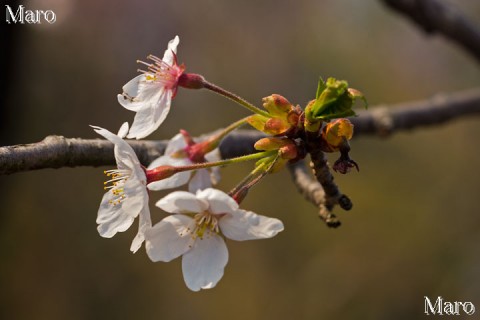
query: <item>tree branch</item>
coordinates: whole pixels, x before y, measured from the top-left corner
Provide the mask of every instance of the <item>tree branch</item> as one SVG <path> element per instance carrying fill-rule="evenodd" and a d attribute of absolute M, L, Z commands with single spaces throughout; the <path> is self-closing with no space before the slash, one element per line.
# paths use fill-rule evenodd
<path fill-rule="evenodd" d="M 300 161 L 290 165 L 288 167 L 294 183 L 297 187 L 299 193 L 303 195 L 305 199 L 312 203 L 319 208 L 319 217 L 330 227 L 336 227 L 340 226 L 340 222 L 327 206 L 328 201 L 324 190 L 321 184 L 317 181 L 313 179 L 304 161 Z"/>
<path fill-rule="evenodd" d="M 426 32 L 430 34 L 439 33 L 443 35 L 450 40 L 455 42 L 476 58 L 480 63 L 480 29 L 476 24 L 465 17 L 461 12 L 451 5 L 437 0 L 383 0 L 384 3 L 398 12 L 407 16 Z"/>
<path fill-rule="evenodd" d="M 340 194 L 340 193 L 337 187 L 333 182 L 333 178 L 330 174 L 326 165 L 326 160 L 323 164 L 328 172 L 326 177 L 317 178 L 317 180 L 313 179 L 304 161 L 300 161 L 288 166 L 290 172 L 294 183 L 297 187 L 298 191 L 309 201 L 319 208 L 319 217 L 325 222 L 327 226 L 335 228 L 341 225 L 340 221 L 336 217 L 332 212 L 331 212 L 335 204 L 342 203 L 341 207 L 344 207 L 343 204 L 347 202 L 350 204 L 350 207 L 345 206 L 347 210 L 351 209 L 351 203 L 347 196 Z M 330 188 L 324 188 L 318 180 L 323 181 L 327 181 L 327 185 L 330 185 Z M 320 170 L 320 172 L 316 172 L 316 174 L 324 174 L 326 170 Z M 314 168 L 316 165 L 312 162 L 310 167 Z M 326 189 L 332 191 L 331 194 L 325 192 Z"/>
<path fill-rule="evenodd" d="M 436 125 L 462 117 L 480 114 L 480 88 L 448 95 L 439 95 L 429 100 L 425 100 L 399 104 L 391 106 L 373 107 L 369 111 L 361 112 L 359 117 L 351 119 L 355 127 L 355 137 L 366 134 L 383 136 L 404 130 L 427 126 Z M 0 147 L 0 174 L 6 174 L 39 169 L 84 166 L 93 166 L 114 165 L 113 144 L 105 140 L 69 138 L 58 136 L 50 136 L 37 143 Z M 221 155 L 225 158 L 229 158 L 254 152 L 253 143 L 265 135 L 255 131 L 239 130 L 227 136 L 220 146 Z M 141 162 L 146 165 L 162 154 L 166 145 L 166 141 L 133 141 L 128 141 L 135 150 Z"/>
<path fill-rule="evenodd" d="M 456 119 L 473 115 L 480 115 L 480 88 L 477 88 L 448 95 L 444 94 L 439 94 L 429 99 L 397 104 L 389 106 L 380 106 L 374 107 L 369 111 L 363 112 L 359 112 L 359 117 L 351 119 L 355 127 L 355 136 L 366 135 L 374 135 L 385 136 L 397 132 L 427 126 L 436 126 Z"/>
<path fill-rule="evenodd" d="M 473 115 L 480 115 L 480 88 L 448 95 L 438 95 L 431 99 L 398 104 L 391 106 L 381 106 L 373 107 L 368 111 L 361 112 L 358 117 L 351 119 L 355 127 L 355 136 L 368 135 L 385 136 L 400 131 L 426 126 L 438 125 L 455 119 Z M 0 174 L 9 174 L 25 171 L 48 168 L 115 165 L 115 160 L 113 154 L 113 144 L 106 140 L 92 139 L 66 138 L 59 136 L 48 136 L 42 141 L 37 143 L 0 147 Z M 304 160 L 289 166 L 293 180 L 300 192 L 308 200 L 319 208 L 319 216 L 330 227 L 338 227 L 340 223 L 331 211 L 336 204 L 348 211 L 352 205 L 347 196 L 343 195 L 333 181 L 333 177 L 330 172 L 324 155 L 311 152 L 311 155 L 316 181 L 308 171 Z M 265 134 L 251 130 L 237 130 L 226 137 L 220 146 L 220 151 L 224 159 L 256 152 L 252 145 Z M 141 141 L 129 140 L 142 164 L 147 165 L 155 159 L 163 154 L 167 141 Z"/>
<path fill-rule="evenodd" d="M 66 138 L 62 136 L 58 136 L 52 135 L 37 143 L 0 147 L 0 174 L 9 174 L 17 172 L 49 168 L 73 167 L 82 166 L 94 166 L 111 165 L 115 164 L 115 160 L 113 156 L 113 144 L 107 140 L 93 139 Z M 139 159 L 142 163 L 146 163 L 162 154 L 167 144 L 163 141 L 132 141 L 129 142 L 135 150 Z"/>

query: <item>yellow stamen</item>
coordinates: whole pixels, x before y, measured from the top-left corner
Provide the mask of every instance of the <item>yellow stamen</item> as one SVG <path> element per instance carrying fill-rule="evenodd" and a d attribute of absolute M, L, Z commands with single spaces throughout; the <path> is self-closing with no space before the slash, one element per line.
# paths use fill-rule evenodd
<path fill-rule="evenodd" d="M 115 197 L 108 202 L 112 205 L 115 206 L 119 204 L 126 199 L 125 190 L 123 186 L 128 179 L 130 174 L 129 170 L 114 169 L 112 170 L 105 170 L 104 173 L 107 176 L 111 178 L 111 179 L 104 182 L 104 190 L 109 190 L 106 192 L 111 192 Z M 110 183 L 112 185 L 106 185 Z"/>

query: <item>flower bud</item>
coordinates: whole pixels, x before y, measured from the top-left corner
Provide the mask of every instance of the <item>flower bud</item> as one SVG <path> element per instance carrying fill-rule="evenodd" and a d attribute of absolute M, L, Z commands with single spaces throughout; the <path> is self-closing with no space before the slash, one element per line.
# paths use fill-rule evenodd
<path fill-rule="evenodd" d="M 293 142 L 284 146 L 279 149 L 279 154 L 282 159 L 290 160 L 295 159 L 296 159 L 298 155 L 297 147 Z"/>
<path fill-rule="evenodd" d="M 300 116 L 302 112 L 301 109 L 299 110 L 294 109 L 290 111 L 287 116 L 287 122 L 293 127 L 297 127 L 299 126 Z M 300 108 L 298 105 L 297 108 Z"/>
<path fill-rule="evenodd" d="M 316 100 L 311 100 L 307 105 L 305 109 L 305 122 L 304 124 L 306 131 L 311 132 L 318 132 L 320 129 L 323 121 L 320 119 L 316 119 L 313 115 L 313 109 L 316 102 Z"/>
<path fill-rule="evenodd" d="M 248 116 L 247 122 L 253 127 L 258 130 L 262 132 L 266 132 L 264 130 L 266 122 L 270 119 L 262 115 L 256 114 L 249 117 Z"/>
<path fill-rule="evenodd" d="M 185 148 L 173 154 L 174 158 L 177 154 L 179 155 L 183 155 L 187 157 L 194 163 L 200 163 L 205 162 L 205 155 L 213 150 L 218 147 L 219 141 L 216 136 L 212 136 L 205 140 L 197 143 L 193 139 L 189 133 L 185 130 L 181 129 L 180 131 L 187 145 Z"/>
<path fill-rule="evenodd" d="M 289 160 L 298 159 L 299 153 L 297 146 L 294 141 L 288 138 L 270 137 L 259 139 L 254 145 L 255 149 L 268 151 L 273 150 L 278 150 L 278 157 L 272 167 L 271 172 L 273 173 L 278 171 L 285 166 L 285 165 Z M 273 158 L 264 158 L 259 160 L 256 164 L 256 166 L 272 161 Z"/>
<path fill-rule="evenodd" d="M 249 117 L 247 121 L 251 126 L 260 131 L 268 134 L 277 135 L 282 134 L 289 130 L 291 126 L 287 121 L 280 118 L 269 118 L 262 115 L 255 114 Z"/>
<path fill-rule="evenodd" d="M 289 139 L 274 137 L 267 137 L 259 140 L 254 144 L 254 148 L 257 150 L 265 150 L 263 151 L 275 150 L 279 149 L 284 146 L 290 143 L 289 141 L 291 141 Z"/>
<path fill-rule="evenodd" d="M 282 96 L 277 94 L 273 94 L 269 96 L 262 99 L 263 103 L 263 107 L 273 116 L 278 116 L 285 117 L 293 108 L 292 104 L 285 98 Z"/>
<path fill-rule="evenodd" d="M 353 125 L 348 119 L 343 118 L 337 119 L 327 124 L 324 128 L 322 134 L 323 138 L 330 148 L 334 151 L 338 150 L 345 140 L 350 140 L 353 135 Z"/>
<path fill-rule="evenodd" d="M 274 135 L 282 134 L 289 130 L 291 126 L 288 122 L 282 119 L 278 118 L 271 118 L 266 121 L 264 128 L 264 132 Z"/>

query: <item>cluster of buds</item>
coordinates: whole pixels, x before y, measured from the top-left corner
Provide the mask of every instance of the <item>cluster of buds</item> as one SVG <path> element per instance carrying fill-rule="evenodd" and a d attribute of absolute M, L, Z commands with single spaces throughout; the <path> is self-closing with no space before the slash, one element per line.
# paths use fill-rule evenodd
<path fill-rule="evenodd" d="M 249 117 L 248 122 L 252 127 L 274 137 L 259 140 L 255 145 L 256 150 L 278 150 L 278 163 L 272 167 L 271 172 L 276 172 L 288 162 L 294 162 L 305 157 L 309 151 L 305 149 L 307 140 L 313 140 L 315 147 L 324 152 L 340 152 L 340 158 L 332 165 L 335 171 L 343 174 L 348 173 L 352 167 L 358 169 L 357 163 L 349 158 L 350 149 L 349 142 L 353 135 L 353 125 L 346 117 L 356 115 L 352 108 L 356 99 L 362 99 L 366 106 L 366 101 L 362 93 L 355 89 L 349 87 L 346 81 L 330 78 L 325 82 L 320 78 L 316 98 L 310 101 L 304 111 L 298 105 L 294 106 L 283 96 L 276 94 L 263 98 L 263 106 L 268 114 L 256 114 Z"/>
<path fill-rule="evenodd" d="M 263 99 L 263 107 L 267 110 L 268 114 L 267 116 L 260 114 L 256 114 L 249 117 L 248 122 L 254 128 L 267 134 L 274 135 L 287 135 L 298 128 L 300 118 L 302 111 L 299 106 L 295 107 L 285 98 L 282 96 L 277 94 L 273 94 Z"/>
<path fill-rule="evenodd" d="M 353 125 L 346 117 L 356 115 L 352 108 L 356 98 L 365 99 L 359 91 L 349 88 L 347 82 L 329 78 L 326 82 L 320 80 L 315 100 L 309 102 L 305 109 L 293 105 L 281 95 L 273 94 L 263 99 L 263 109 L 257 107 L 238 96 L 208 81 L 201 75 L 185 72 L 185 66 L 177 63 L 176 49 L 180 39 L 176 36 L 169 44 L 162 59 L 149 54 L 150 63 L 137 61 L 148 68 L 127 83 L 118 97 L 119 103 L 125 108 L 136 113 L 131 128 L 125 123 L 117 134 L 99 127 L 94 127 L 95 131 L 116 145 L 114 150 L 118 169 L 106 171 L 113 186 L 107 187 L 98 212 L 97 222 L 100 235 L 110 237 L 129 228 L 135 219 L 139 217 L 139 228 L 130 250 L 136 252 L 144 242 L 148 256 L 153 261 L 169 261 L 182 255 L 184 278 L 187 286 L 194 291 L 214 287 L 221 277 L 228 258 L 224 238 L 243 240 L 270 238 L 283 230 L 283 225 L 279 220 L 258 215 L 252 212 L 239 209 L 239 205 L 253 187 L 269 174 L 277 172 L 286 166 L 304 158 L 315 149 L 321 152 L 340 152 L 340 157 L 333 166 L 334 171 L 345 173 L 358 166 L 349 156 L 350 147 L 348 141 L 353 137 Z M 146 167 L 140 164 L 135 152 L 124 138 L 142 139 L 156 130 L 169 114 L 172 102 L 179 87 L 189 89 L 206 89 L 232 100 L 253 113 L 210 135 L 196 139 L 183 129 L 169 141 L 164 154 Z M 247 123 L 268 136 L 256 141 L 254 148 L 259 152 L 229 159 L 221 159 L 218 150 L 220 143 L 229 133 Z M 253 170 L 228 193 L 211 188 L 219 181 L 218 167 L 256 160 Z M 188 183 L 188 191 L 174 191 L 155 204 L 170 215 L 152 227 L 149 205 L 150 192 L 180 187 Z"/>

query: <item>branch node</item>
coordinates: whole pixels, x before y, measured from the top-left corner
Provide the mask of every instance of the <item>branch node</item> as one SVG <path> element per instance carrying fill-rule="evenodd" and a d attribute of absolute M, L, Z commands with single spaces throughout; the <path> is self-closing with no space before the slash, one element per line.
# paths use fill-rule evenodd
<path fill-rule="evenodd" d="M 371 114 L 372 116 L 373 124 L 378 135 L 382 137 L 386 137 L 390 135 L 393 131 L 394 127 L 394 123 L 392 115 L 386 107 L 383 106 L 373 109 Z"/>

